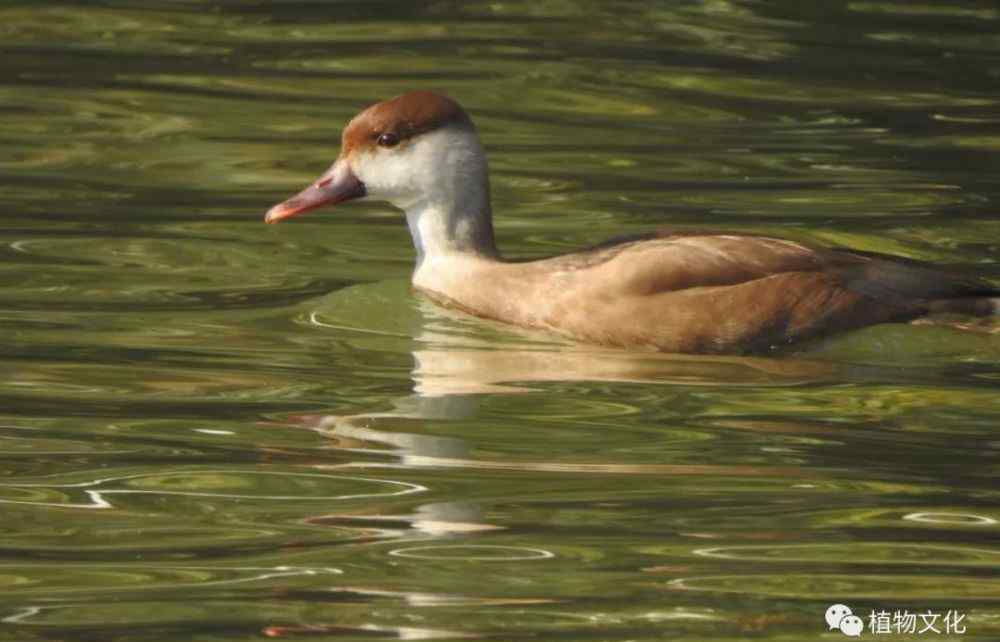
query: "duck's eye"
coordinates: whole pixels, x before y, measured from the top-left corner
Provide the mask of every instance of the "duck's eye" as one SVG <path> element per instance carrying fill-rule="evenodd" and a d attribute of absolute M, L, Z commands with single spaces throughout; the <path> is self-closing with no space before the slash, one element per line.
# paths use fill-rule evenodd
<path fill-rule="evenodd" d="M 399 138 L 396 134 L 387 132 L 380 134 L 377 140 L 378 145 L 384 147 L 388 147 L 390 148 L 396 146 L 399 142 Z"/>

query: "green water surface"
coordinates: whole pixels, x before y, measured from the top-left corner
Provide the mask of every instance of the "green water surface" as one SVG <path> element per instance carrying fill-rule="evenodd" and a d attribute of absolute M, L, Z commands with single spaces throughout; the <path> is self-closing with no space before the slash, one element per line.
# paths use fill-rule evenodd
<path fill-rule="evenodd" d="M 956 319 L 930 325 L 885 325 L 807 345 L 780 357 L 683 357 L 598 349 L 521 333 L 437 309 L 408 292 L 414 254 L 401 214 L 382 204 L 354 204 L 265 227 L 262 213 L 318 176 L 337 154 L 340 127 L 367 103 L 415 88 L 444 89 L 472 113 L 490 155 L 498 241 L 511 257 L 546 255 L 665 225 L 763 233 L 921 259 L 1000 282 L 1000 8 L 993 2 L 594 1 L 574 0 L 449 1 L 0 1 L 0 641 L 149 642 L 288 639 L 695 640 L 842 640 L 823 620 L 828 605 L 843 602 L 867 622 L 870 611 L 962 613 L 964 632 L 864 634 L 862 639 L 994 640 L 1000 638 L 1000 326 L 992 320 Z"/>

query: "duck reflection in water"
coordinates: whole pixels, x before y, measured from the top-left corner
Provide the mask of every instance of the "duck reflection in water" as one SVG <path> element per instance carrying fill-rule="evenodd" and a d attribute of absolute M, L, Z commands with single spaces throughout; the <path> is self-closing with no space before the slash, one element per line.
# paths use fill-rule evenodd
<path fill-rule="evenodd" d="M 550 384 L 569 383 L 575 384 L 642 383 L 667 386 L 805 386 L 837 376 L 837 366 L 828 362 L 754 357 L 669 355 L 643 352 L 637 353 L 567 343 L 537 342 L 538 336 L 522 330 L 515 335 L 504 325 L 507 336 L 501 340 L 465 333 L 470 323 L 463 315 L 420 301 L 416 306 L 411 393 L 393 400 L 390 409 L 346 415 L 296 415 L 287 422 L 323 434 L 332 449 L 366 455 L 389 456 L 389 461 L 367 457 L 345 464 L 317 465 L 322 469 L 431 467 L 441 469 L 512 470 L 540 473 L 695 475 L 721 474 L 774 475 L 773 466 L 762 472 L 751 466 L 727 466 L 724 471 L 713 465 L 570 463 L 540 461 L 491 460 L 472 454 L 473 446 L 464 438 L 425 433 L 425 425 L 470 420 L 480 415 L 480 401 L 502 395 L 516 396 L 546 393 Z M 486 520 L 475 502 L 438 502 L 421 505 L 407 515 L 323 514 L 307 519 L 314 524 L 365 526 L 378 529 L 411 529 L 429 537 L 500 529 Z M 345 329 L 363 336 L 373 330 L 359 326 Z M 309 315 L 315 325 L 324 326 L 318 313 Z M 796 477 L 799 471 L 788 469 L 783 472 Z"/>

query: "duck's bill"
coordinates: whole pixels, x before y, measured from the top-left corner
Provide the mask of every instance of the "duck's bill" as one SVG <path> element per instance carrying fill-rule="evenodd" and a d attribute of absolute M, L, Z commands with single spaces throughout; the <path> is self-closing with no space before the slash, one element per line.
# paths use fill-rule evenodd
<path fill-rule="evenodd" d="M 293 197 L 271 208 L 265 215 L 265 223 L 276 223 L 280 221 L 326 205 L 331 205 L 365 196 L 366 192 L 364 184 L 353 174 L 346 162 L 338 161 L 312 184 Z"/>

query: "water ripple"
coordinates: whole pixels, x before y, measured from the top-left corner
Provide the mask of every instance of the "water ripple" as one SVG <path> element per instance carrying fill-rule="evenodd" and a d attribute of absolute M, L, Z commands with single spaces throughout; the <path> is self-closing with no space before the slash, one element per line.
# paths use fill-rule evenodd
<path fill-rule="evenodd" d="M 400 548 L 389 551 L 390 556 L 427 560 L 491 561 L 519 561 L 548 559 L 557 556 L 553 552 L 541 549 L 511 546 L 458 544 L 460 545 L 441 545 Z"/>
<path fill-rule="evenodd" d="M 218 470 L 187 470 L 179 471 L 115 476 L 85 482 L 65 484 L 55 483 L 1 483 L 0 488 L 13 489 L 26 494 L 46 496 L 62 495 L 57 489 L 79 490 L 90 500 L 85 503 L 53 502 L 40 499 L 16 499 L 0 498 L 0 503 L 76 508 L 107 509 L 115 507 L 106 497 L 114 495 L 152 495 L 264 501 L 304 500 L 315 501 L 338 501 L 394 497 L 427 492 L 428 488 L 422 485 L 399 481 L 327 474 Z M 287 494 L 212 492 L 198 489 L 206 488 L 247 487 L 245 476 L 254 476 L 300 482 L 330 481 L 395 486 L 398 490 L 379 493 L 306 494 Z M 91 486 L 148 486 L 153 488 L 116 488 L 93 490 Z M 191 487 L 180 491 L 178 487 Z M 303 482 L 302 486 L 315 485 Z"/>

